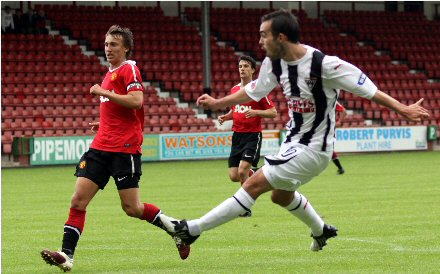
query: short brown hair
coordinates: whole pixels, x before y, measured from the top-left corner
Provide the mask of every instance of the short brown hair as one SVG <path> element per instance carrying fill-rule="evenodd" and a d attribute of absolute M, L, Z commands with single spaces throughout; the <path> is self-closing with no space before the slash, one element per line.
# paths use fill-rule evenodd
<path fill-rule="evenodd" d="M 121 36 L 123 41 L 123 44 L 128 50 L 126 54 L 126 58 L 130 57 L 133 49 L 134 43 L 134 39 L 133 34 L 129 28 L 124 28 L 118 25 L 114 25 L 109 28 L 109 29 L 106 34 L 106 36 L 110 35 L 115 36 Z"/>
<path fill-rule="evenodd" d="M 251 68 L 255 70 L 256 70 L 256 62 L 252 57 L 245 55 L 243 55 L 239 57 L 238 62 L 238 63 L 243 60 L 244 61 L 246 61 L 250 63 L 251 64 Z"/>

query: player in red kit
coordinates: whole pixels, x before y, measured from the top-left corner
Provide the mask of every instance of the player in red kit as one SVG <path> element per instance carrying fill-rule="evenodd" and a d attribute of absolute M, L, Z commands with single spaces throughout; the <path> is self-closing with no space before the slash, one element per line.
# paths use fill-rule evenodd
<path fill-rule="evenodd" d="M 240 104 L 231 107 L 231 109 L 227 114 L 219 116 L 218 120 L 222 125 L 225 120 L 233 120 L 233 132 L 231 152 L 228 163 L 229 167 L 229 177 L 234 182 L 241 182 L 242 185 L 249 176 L 249 173 L 256 169 L 260 158 L 260 154 L 262 139 L 262 118 L 276 118 L 277 112 L 272 101 L 267 96 L 258 102 L 252 101 L 248 103 Z M 231 89 L 231 94 L 233 94 L 252 81 L 252 77 L 256 69 L 256 62 L 251 56 L 241 56 L 238 61 L 238 66 L 241 80 L 240 84 L 238 84 Z"/>
<path fill-rule="evenodd" d="M 347 114 L 346 110 L 342 104 L 340 104 L 337 100 L 336 105 L 336 112 L 339 113 L 339 118 L 336 123 L 336 126 L 341 126 L 343 121 L 345 118 Z M 333 163 L 338 167 L 337 174 L 341 175 L 345 173 L 345 171 L 340 162 L 338 154 L 334 151 L 333 150 L 332 159 Z"/>
<path fill-rule="evenodd" d="M 145 220 L 160 228 L 165 230 L 159 217 L 163 212 L 155 205 L 141 202 L 139 195 L 139 181 L 142 174 L 141 167 L 141 157 L 142 151 L 144 114 L 143 107 L 143 94 L 144 88 L 139 70 L 135 62 L 127 59 L 130 55 L 133 48 L 133 34 L 129 29 L 114 25 L 107 32 L 105 38 L 105 53 L 110 66 L 108 71 L 101 85 L 96 84 L 90 88 L 90 94 L 100 98 L 100 122 L 91 123 L 93 133 L 97 130 L 97 134 L 92 143 L 89 150 L 82 156 L 77 166 L 75 175 L 77 179 L 74 193 L 71 200 L 70 211 L 67 221 L 64 226 L 64 232 L 61 251 L 42 250 L 40 255 L 48 264 L 57 266 L 64 271 L 70 271 L 73 266 L 73 258 L 76 246 L 84 228 L 87 206 L 99 190 L 103 190 L 112 176 L 118 189 L 123 210 L 128 216 Z M 189 245 L 185 245 L 180 238 L 173 236 L 182 259 L 186 259 L 190 251 Z"/>

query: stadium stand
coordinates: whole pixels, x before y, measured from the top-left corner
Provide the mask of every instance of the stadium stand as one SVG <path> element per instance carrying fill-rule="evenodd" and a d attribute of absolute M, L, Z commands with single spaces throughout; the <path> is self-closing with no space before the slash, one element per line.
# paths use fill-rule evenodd
<path fill-rule="evenodd" d="M 261 16 L 269 12 L 269 9 L 244 9 L 222 8 L 211 8 L 210 12 L 211 16 L 211 31 L 216 34 L 216 38 L 234 46 L 237 51 L 244 52 L 254 57 L 258 60 L 262 60 L 266 56 L 258 43 L 259 35 L 258 31 L 255 31 L 255 26 L 259 26 Z M 370 53 L 374 52 L 372 48 L 361 48 L 351 46 L 356 43 L 355 37 L 345 36 L 340 36 L 338 28 L 332 27 L 325 27 L 323 23 L 318 19 L 314 19 L 308 18 L 305 10 L 292 10 L 302 23 L 303 38 L 306 43 L 321 48 L 344 52 L 348 51 L 354 54 L 364 54 L 364 51 Z M 280 115 L 279 119 L 264 120 L 265 129 L 280 129 L 284 127 L 283 121 L 288 120 L 288 114 L 281 88 L 277 88 L 271 95 L 271 99 L 276 103 Z M 213 96 L 223 96 L 229 92 L 230 87 L 235 84 L 226 83 L 214 77 L 212 81 L 213 91 Z M 199 8 L 186 7 L 185 12 L 187 20 L 192 21 L 199 21 L 201 12 Z M 359 119 L 360 115 L 356 115 L 348 119 L 344 126 L 364 126 L 364 119 Z M 218 72 L 224 75 L 228 72 L 224 69 L 221 69 L 213 65 L 213 74 Z M 228 71 L 236 72 L 236 63 Z M 228 21 L 223 19 L 228 17 Z M 232 74 L 232 80 L 235 74 Z"/>
<path fill-rule="evenodd" d="M 324 12 L 325 19 L 328 23 L 335 24 L 343 31 L 352 35 L 364 43 L 374 46 L 375 52 L 385 52 L 390 59 L 386 62 L 373 62 L 369 58 L 361 63 L 356 60 L 351 60 L 369 74 L 384 90 L 405 103 L 415 102 L 416 98 L 425 97 L 425 104 L 432 112 L 432 118 L 424 121 L 423 125 L 440 125 L 440 121 L 437 110 L 440 109 L 440 81 L 440 73 L 438 66 L 440 59 L 435 53 L 440 50 L 440 22 L 427 20 L 422 13 L 402 13 L 379 11 L 340 11 L 328 10 Z M 374 103 L 370 104 L 364 101 L 361 105 L 368 118 L 383 120 L 381 125 L 394 126 L 404 126 L 409 124 L 394 113 L 379 108 Z M 386 28 L 380 27 L 386 25 Z"/>
<path fill-rule="evenodd" d="M 179 100 L 191 104 L 203 93 L 202 74 L 202 42 L 197 25 L 200 21 L 201 8 L 185 7 L 183 21 L 179 17 L 165 16 L 160 7 L 83 6 L 79 5 L 37 4 L 35 9 L 44 9 L 52 30 L 56 30 L 97 54 L 85 55 L 79 44 L 68 45 L 61 35 L 35 34 L 2 34 L 2 153 L 11 153 L 13 136 L 35 136 L 88 135 L 88 122 L 99 117 L 98 101 L 90 96 L 86 96 L 91 85 L 101 81 L 106 70 L 97 56 L 103 56 L 102 38 L 110 25 L 117 24 L 130 27 L 136 36 L 133 60 L 137 60 L 145 81 L 157 83 L 159 88 L 147 85 L 145 95 L 145 133 L 216 131 L 212 118 L 197 118 L 195 110 L 185 105 L 181 106 L 171 97 L 158 93 L 159 90 L 178 94 Z M 302 42 L 321 49 L 327 54 L 336 55 L 360 67 L 385 91 L 406 103 L 413 102 L 416 98 L 425 97 L 427 107 L 432 110 L 432 118 L 423 123 L 440 125 L 440 76 L 439 57 L 434 54 L 439 48 L 439 23 L 427 20 L 423 14 L 325 10 L 323 19 L 308 18 L 305 10 L 293 10 L 302 23 Z M 212 73 L 211 85 L 213 96 L 218 97 L 227 95 L 231 87 L 239 82 L 237 75 L 237 54 L 242 53 L 248 54 L 262 61 L 264 53 L 258 44 L 259 35 L 255 28 L 259 23 L 262 15 L 271 10 L 265 9 L 211 8 L 211 38 Z M 385 126 L 409 125 L 403 119 L 369 101 L 355 97 L 350 93 L 341 92 L 340 100 L 350 112 L 342 127 Z M 277 104 L 280 115 L 275 119 L 268 119 L 263 122 L 266 129 L 283 129 L 288 114 L 281 89 L 277 88 L 270 96 Z"/>
<path fill-rule="evenodd" d="M 11 153 L 13 137 L 38 136 L 90 135 L 88 123 L 99 118 L 99 109 L 97 99 L 87 95 L 89 88 L 95 83 L 100 83 L 106 70 L 95 55 L 88 56 L 83 53 L 79 45 L 67 45 L 61 35 L 36 34 L 2 34 L 3 45 L 2 50 L 2 153 L 7 154 Z M 145 133 L 157 133 L 216 130 L 211 119 L 198 118 L 196 127 L 188 126 L 187 119 L 196 115 L 192 109 L 187 107 L 179 108 L 172 97 L 164 98 L 159 96 L 156 87 L 148 86 L 145 93 L 146 116 Z M 66 28 L 69 24 L 64 18 L 79 18 L 72 21 L 72 38 L 83 39 L 88 39 L 91 49 L 102 50 L 102 38 L 110 23 L 92 24 L 92 20 L 97 16 L 90 16 L 100 10 L 96 7 L 85 7 L 58 5 L 44 5 L 36 8 L 47 10 L 48 19 L 53 20 L 55 26 Z M 153 51 L 149 44 L 150 40 L 144 40 L 137 44 L 135 50 L 139 51 L 138 56 L 141 64 L 145 60 L 159 64 L 169 71 L 171 67 L 154 58 L 148 59 Z M 150 109 L 152 105 L 163 106 L 157 116 L 161 116 L 160 124 L 154 125 L 154 116 L 150 116 Z M 200 73 L 192 73 L 197 76 L 180 77 L 185 81 L 189 79 L 193 80 L 200 95 L 203 89 L 200 85 Z M 77 26 L 84 26 L 84 20 L 88 20 L 88 26 L 96 25 L 100 28 L 83 28 L 78 33 Z M 150 80 L 162 80 L 161 70 L 157 70 Z M 164 59 L 176 60 L 177 56 L 170 58 L 164 50 L 159 56 Z M 151 32 L 151 29 L 135 30 L 140 33 Z M 102 8 L 107 12 L 113 14 L 114 9 Z M 182 30 L 173 24 L 173 28 L 178 31 Z M 159 36 L 152 43 L 158 42 Z M 146 10 L 139 9 L 140 14 Z M 145 64 L 143 69 L 152 63 Z M 100 32 L 99 37 L 93 35 Z M 193 53 L 193 57 L 201 55 Z M 126 26 L 125 22 L 118 22 Z M 198 97 L 193 94 L 192 99 Z M 190 47 L 192 52 L 195 47 Z M 131 8 L 126 12 L 132 12 Z M 153 9 L 154 14 L 158 11 Z"/>
<path fill-rule="evenodd" d="M 63 8 L 58 5 L 45 5 L 44 8 L 47 12 L 47 17 L 54 21 L 55 26 L 62 30 L 66 30 L 70 32 L 73 39 L 87 41 L 90 49 L 96 51 L 102 51 L 102 34 L 113 24 L 118 24 L 129 27 L 136 35 L 136 40 L 133 59 L 138 61 L 148 81 L 160 81 L 164 89 L 168 91 L 179 91 L 184 102 L 192 102 L 203 93 L 202 76 L 202 60 L 201 37 L 195 27 L 185 26 L 178 17 L 164 16 L 162 10 L 157 7 L 112 7 L 77 6 L 67 9 Z M 218 46 L 212 36 L 212 62 L 236 61 L 233 49 Z M 219 78 L 224 75 L 214 73 L 212 77 Z M 66 17 L 75 19 L 65 23 Z"/>
<path fill-rule="evenodd" d="M 440 89 L 438 73 L 439 57 L 434 54 L 439 48 L 439 36 L 440 26 L 439 22 L 427 20 L 422 13 L 354 11 L 325 11 L 322 20 L 308 18 L 306 12 L 302 10 L 292 10 L 302 23 L 302 42 L 317 47 L 327 54 L 335 55 L 356 65 L 365 71 L 380 88 L 406 103 L 414 103 L 416 98 L 425 97 L 425 105 L 434 112 L 431 119 L 423 122 L 424 125 L 440 125 L 438 114 L 440 93 L 434 91 Z M 268 9 L 247 9 L 211 8 L 211 29 L 218 39 L 234 45 L 237 50 L 249 53 L 260 60 L 265 56 L 257 42 L 259 38 L 254 26 L 259 24 L 261 16 L 269 11 Z M 348 116 L 342 126 L 347 127 L 380 126 L 401 126 L 412 125 L 394 113 L 382 108 L 371 102 L 354 96 L 350 93 L 341 92 L 340 100 L 352 114 Z M 200 8 L 187 7 L 184 12 L 188 21 L 200 21 Z M 284 99 L 278 89 L 272 99 L 281 103 Z M 266 128 L 274 128 L 270 121 L 265 121 Z M 282 115 L 287 115 L 285 111 L 281 110 Z"/>
<path fill-rule="evenodd" d="M 72 117 L 79 114 L 82 108 L 96 105 L 91 96 L 83 96 L 85 90 L 87 91 L 89 86 L 100 79 L 103 69 L 96 57 L 83 55 L 78 45 L 69 46 L 65 44 L 62 36 L 53 36 L 46 34 L 2 34 L 2 136 L 3 152 L 7 154 L 11 152 L 12 137 L 33 136 L 67 135 L 74 128 L 81 128 L 88 127 L 85 121 L 90 117 L 85 117 L 78 123 L 65 128 L 62 121 L 67 117 Z M 82 76 L 84 72 L 83 68 L 90 72 L 85 80 Z M 98 113 L 91 113 L 91 118 Z"/>
<path fill-rule="evenodd" d="M 45 5 L 44 7 L 47 11 L 47 15 L 60 29 L 69 31 L 73 39 L 85 40 L 90 49 L 98 52 L 102 51 L 102 43 L 103 35 L 111 24 L 118 24 L 129 27 L 136 35 L 133 59 L 137 61 L 140 68 L 144 75 L 144 80 L 149 81 L 159 82 L 163 90 L 170 91 L 178 91 L 182 100 L 188 102 L 194 102 L 196 98 L 202 94 L 203 90 L 202 79 L 201 38 L 196 29 L 183 25 L 178 17 L 164 16 L 162 10 L 157 7 L 114 7 L 76 6 L 67 10 L 58 5 Z M 223 48 L 213 46 L 213 51 L 219 53 L 212 58 L 219 58 L 223 53 Z M 206 119 L 204 127 L 212 129 L 214 124 L 210 119 Z M 65 17 L 77 18 L 66 24 Z M 161 130 L 166 130 L 170 127 L 165 127 Z"/>

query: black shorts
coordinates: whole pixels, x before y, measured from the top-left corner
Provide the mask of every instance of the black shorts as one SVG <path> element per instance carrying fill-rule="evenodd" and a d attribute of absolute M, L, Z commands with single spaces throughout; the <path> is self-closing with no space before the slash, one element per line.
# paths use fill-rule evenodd
<path fill-rule="evenodd" d="M 113 152 L 108 152 L 94 149 L 90 149 L 83 154 L 76 168 L 75 176 L 88 178 L 98 185 L 100 189 L 104 189 L 111 176 L 113 177 L 118 190 L 124 189 L 135 188 L 139 188 L 139 181 L 142 174 L 141 167 L 141 154 L 132 154 Z"/>
<path fill-rule="evenodd" d="M 241 160 L 251 163 L 253 167 L 257 167 L 260 157 L 260 153 L 262 141 L 262 132 L 234 132 L 232 138 L 232 144 L 230 156 L 228 162 L 229 168 L 234 167 L 238 167 Z"/>

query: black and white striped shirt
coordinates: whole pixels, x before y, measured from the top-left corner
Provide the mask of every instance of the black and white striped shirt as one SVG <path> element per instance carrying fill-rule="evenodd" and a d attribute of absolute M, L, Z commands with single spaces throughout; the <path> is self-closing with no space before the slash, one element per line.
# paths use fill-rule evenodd
<path fill-rule="evenodd" d="M 335 118 L 335 105 L 341 89 L 348 91 L 365 98 L 371 99 L 377 91 L 377 87 L 373 83 L 362 71 L 353 65 L 334 56 L 326 56 L 318 50 L 306 45 L 301 45 L 308 50 L 303 57 L 295 61 L 287 62 L 282 59 L 272 60 L 266 57 L 263 62 L 258 79 L 254 80 L 245 87 L 246 92 L 251 99 L 258 101 L 266 96 L 279 84 L 282 88 L 288 104 L 290 120 L 287 124 L 287 133 L 285 142 L 294 142 L 304 144 L 315 150 L 322 151 L 332 151 L 334 142 Z"/>

